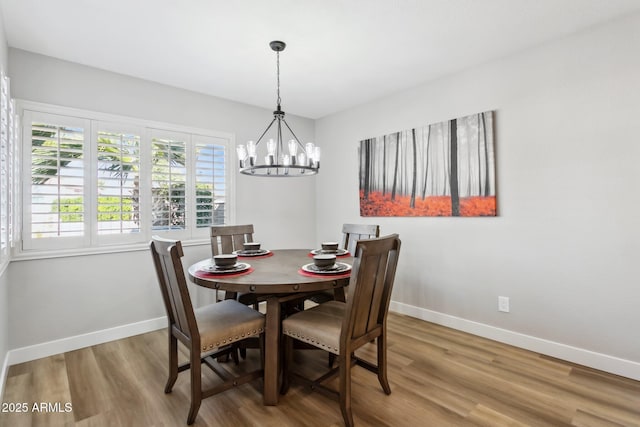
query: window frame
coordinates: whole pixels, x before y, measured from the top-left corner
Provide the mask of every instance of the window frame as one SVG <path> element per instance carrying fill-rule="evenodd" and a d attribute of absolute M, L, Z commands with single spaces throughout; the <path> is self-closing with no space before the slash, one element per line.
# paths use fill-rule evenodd
<path fill-rule="evenodd" d="M 185 198 L 184 205 L 186 218 L 184 229 L 177 228 L 170 230 L 165 230 L 159 229 L 153 230 L 154 234 L 170 238 L 182 240 L 188 240 L 188 235 L 192 229 L 189 222 L 190 214 L 189 195 L 185 190 Z M 149 143 L 153 143 L 154 139 L 166 139 L 177 140 L 181 143 L 184 138 L 185 147 L 191 146 L 191 137 L 179 132 L 172 130 L 161 129 L 155 128 L 147 129 Z M 153 177 L 148 183 L 150 184 L 147 194 L 148 200 L 153 200 Z M 191 151 L 185 148 L 185 152 L 187 163 L 186 167 L 191 168 Z M 186 173 L 184 178 L 185 180 L 185 189 L 190 188 L 191 178 L 191 174 Z M 153 156 L 149 156 L 147 160 L 149 166 L 148 169 L 153 176 L 151 161 Z"/>
<path fill-rule="evenodd" d="M 8 264 L 10 259 L 10 250 L 13 244 L 11 227 L 12 221 L 12 206 L 11 202 L 13 193 L 14 177 L 12 174 L 12 166 L 14 147 L 20 143 L 17 139 L 18 135 L 15 131 L 15 104 L 13 99 L 11 98 L 10 79 L 3 69 L 0 69 L 0 188 L 0 270 L 4 270 Z"/>
<path fill-rule="evenodd" d="M 116 122 L 100 120 L 92 121 L 91 138 L 91 146 L 94 159 L 91 163 L 91 176 L 96 177 L 96 184 L 93 188 L 96 193 L 91 199 L 91 207 L 92 217 L 95 221 L 91 224 L 92 228 L 91 234 L 95 239 L 95 246 L 101 247 L 109 245 L 134 244 L 139 242 L 139 235 L 133 234 L 99 234 L 98 229 L 99 221 L 96 220 L 98 212 L 98 199 L 99 195 L 97 173 L 98 175 L 98 140 L 100 131 L 121 132 L 136 134 L 139 138 L 140 143 L 139 147 L 140 165 L 139 177 L 144 164 L 145 153 L 143 152 L 144 128 L 138 125 L 126 124 Z M 141 205 L 139 213 L 141 218 L 148 214 L 146 207 Z M 140 226 L 141 234 L 143 233 L 142 225 Z"/>
<path fill-rule="evenodd" d="M 21 243 L 14 247 L 13 259 L 30 259 L 147 249 L 147 243 L 153 234 L 182 240 L 185 245 L 210 243 L 208 227 L 197 228 L 195 206 L 195 163 L 196 143 L 200 136 L 214 140 L 216 145 L 224 146 L 225 153 L 224 165 L 225 189 L 225 224 L 235 223 L 236 211 L 235 206 L 236 196 L 234 158 L 235 137 L 233 133 L 160 122 L 49 104 L 20 100 L 16 103 L 23 132 L 19 144 L 22 175 L 21 202 L 16 203 L 21 206 Z M 85 120 L 88 125 L 85 129 L 85 173 L 84 177 L 86 216 L 83 236 L 79 239 L 60 237 L 45 239 L 31 239 L 31 157 L 32 119 L 35 114 L 62 116 L 77 120 Z M 98 234 L 97 204 L 98 200 L 98 131 L 103 130 L 116 130 L 119 126 L 120 132 L 133 132 L 140 137 L 140 198 L 145 200 L 140 204 L 140 216 L 143 220 L 140 233 L 124 234 Z M 189 201 L 185 204 L 188 214 L 185 230 L 154 230 L 151 226 L 151 167 L 152 135 L 154 131 L 185 135 L 189 137 L 186 142 L 187 164 L 186 187 Z"/>
<path fill-rule="evenodd" d="M 23 251 L 38 250 L 48 250 L 82 248 L 90 245 L 91 231 L 87 226 L 91 224 L 85 219 L 91 217 L 91 210 L 87 205 L 86 197 L 90 196 L 90 183 L 87 179 L 90 173 L 90 140 L 89 136 L 90 128 L 90 121 L 85 118 L 76 117 L 60 114 L 43 113 L 39 111 L 25 111 L 23 115 L 23 152 L 27 154 L 22 157 L 24 175 L 22 181 L 23 204 L 22 209 L 23 238 L 21 247 Z M 51 120 L 65 121 L 65 125 L 83 128 L 83 157 L 82 161 L 83 181 L 84 212 L 84 233 L 80 236 L 69 236 L 41 239 L 31 239 L 32 227 L 32 208 L 31 169 L 32 121 L 44 122 L 40 117 L 51 116 Z"/>

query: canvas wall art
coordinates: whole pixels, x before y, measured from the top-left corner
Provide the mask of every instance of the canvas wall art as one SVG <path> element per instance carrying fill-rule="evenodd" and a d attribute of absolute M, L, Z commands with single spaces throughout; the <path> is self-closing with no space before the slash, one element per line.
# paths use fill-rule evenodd
<path fill-rule="evenodd" d="M 360 212 L 363 217 L 412 216 L 496 216 L 494 133 L 493 128 L 493 110 L 438 123 L 360 141 L 359 151 L 360 181 Z"/>

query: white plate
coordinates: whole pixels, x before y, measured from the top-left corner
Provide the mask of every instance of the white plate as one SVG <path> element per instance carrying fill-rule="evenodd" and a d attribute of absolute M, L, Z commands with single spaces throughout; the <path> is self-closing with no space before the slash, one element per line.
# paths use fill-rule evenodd
<path fill-rule="evenodd" d="M 264 249 L 260 249 L 256 251 L 249 250 L 251 251 L 240 250 L 234 251 L 233 254 L 244 257 L 250 257 L 267 255 L 268 254 L 272 252 L 269 250 Z"/>
<path fill-rule="evenodd" d="M 306 264 L 301 267 L 303 271 L 316 274 L 339 274 L 347 272 L 351 270 L 352 266 L 346 263 L 336 262 L 333 268 L 327 269 L 321 269 L 317 267 L 314 263 Z"/>
<path fill-rule="evenodd" d="M 252 267 L 247 263 L 237 263 L 230 267 L 226 267 L 222 268 L 218 267 L 214 264 L 206 265 L 200 267 L 200 270 L 208 273 L 223 274 L 236 273 L 244 271 Z"/>
<path fill-rule="evenodd" d="M 338 256 L 340 256 L 348 254 L 348 251 L 340 248 L 339 250 L 333 251 L 330 250 L 316 249 L 309 252 L 313 255 L 326 254 L 332 254 Z"/>

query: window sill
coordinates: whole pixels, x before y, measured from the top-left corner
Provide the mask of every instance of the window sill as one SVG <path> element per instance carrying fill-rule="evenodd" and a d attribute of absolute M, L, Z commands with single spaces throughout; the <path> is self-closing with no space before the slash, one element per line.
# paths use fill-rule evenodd
<path fill-rule="evenodd" d="M 149 243 L 138 243 L 127 245 L 115 245 L 100 247 L 84 248 L 61 250 L 40 250 L 15 252 L 10 259 L 11 262 L 18 261 L 27 261 L 31 260 L 55 258 L 71 257 L 117 253 L 141 251 L 149 251 Z M 210 239 L 195 239 L 193 240 L 183 240 L 181 244 L 185 247 L 193 246 L 210 245 Z"/>

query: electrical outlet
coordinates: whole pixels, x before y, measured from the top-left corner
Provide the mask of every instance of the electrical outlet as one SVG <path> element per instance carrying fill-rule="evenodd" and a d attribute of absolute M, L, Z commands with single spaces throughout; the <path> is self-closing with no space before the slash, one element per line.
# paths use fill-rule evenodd
<path fill-rule="evenodd" d="M 498 311 L 503 312 L 510 312 L 509 301 L 509 297 L 502 296 L 498 296 Z"/>

